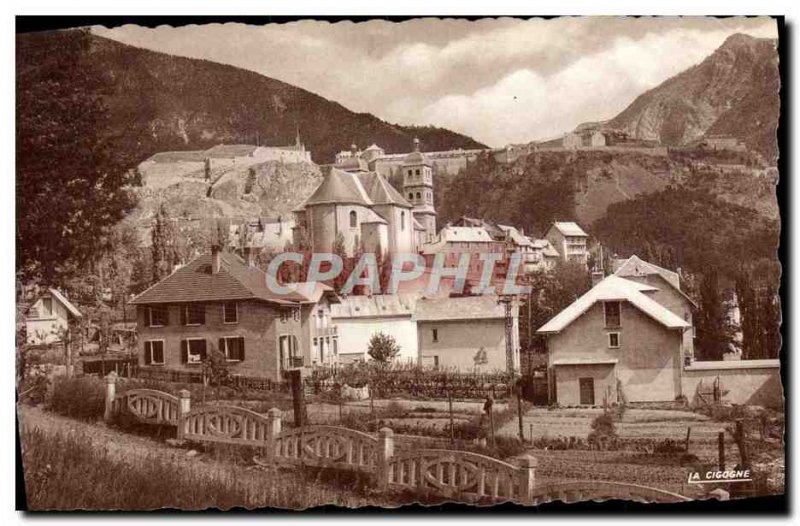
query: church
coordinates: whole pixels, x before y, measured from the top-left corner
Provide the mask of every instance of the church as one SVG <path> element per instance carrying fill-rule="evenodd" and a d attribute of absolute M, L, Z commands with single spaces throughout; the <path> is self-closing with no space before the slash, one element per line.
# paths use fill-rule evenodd
<path fill-rule="evenodd" d="M 419 252 L 421 245 L 433 239 L 436 234 L 436 213 L 433 203 L 433 182 L 431 165 L 419 148 L 419 141 L 415 138 L 413 151 L 406 156 L 403 162 L 403 193 L 399 192 L 380 174 L 369 169 L 367 160 L 358 155 L 340 157 L 335 165 L 328 167 L 321 184 L 302 206 L 293 211 L 295 222 L 293 237 L 295 244 L 308 243 L 314 252 L 332 252 L 337 243 L 342 243 L 346 256 L 352 256 L 360 250 L 385 255 Z"/>

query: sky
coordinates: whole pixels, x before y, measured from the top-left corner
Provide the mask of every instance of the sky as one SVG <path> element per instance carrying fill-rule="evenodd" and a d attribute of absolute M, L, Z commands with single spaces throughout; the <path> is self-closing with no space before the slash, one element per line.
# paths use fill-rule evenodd
<path fill-rule="evenodd" d="M 310 20 L 258 26 L 235 23 L 150 28 L 128 25 L 113 28 L 93 27 L 94 33 L 131 45 L 181 56 L 205 59 L 248 69 L 302 88 L 339 103 L 355 112 L 368 112 L 394 124 L 443 126 L 494 147 L 557 137 L 584 122 L 607 120 L 621 111 L 640 94 L 706 58 L 732 34 L 744 33 L 761 38 L 777 38 L 777 23 L 769 18 L 676 18 L 565 17 L 546 20 L 497 18 L 474 21 L 424 18 L 402 22 L 372 21 L 363 23 L 315 21 Z"/>

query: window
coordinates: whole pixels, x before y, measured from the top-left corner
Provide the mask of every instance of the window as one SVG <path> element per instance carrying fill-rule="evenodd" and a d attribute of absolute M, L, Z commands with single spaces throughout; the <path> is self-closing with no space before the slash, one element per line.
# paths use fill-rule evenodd
<path fill-rule="evenodd" d="M 415 175 L 419 176 L 420 174 L 420 170 L 418 169 L 415 170 Z"/>
<path fill-rule="evenodd" d="M 145 341 L 144 348 L 144 360 L 146 365 L 164 365 L 164 340 L 151 340 L 149 341 Z"/>
<path fill-rule="evenodd" d="M 235 337 L 225 337 L 219 339 L 219 349 L 225 356 L 227 361 L 243 361 L 245 358 L 245 342 L 243 337 L 239 336 Z"/>
<path fill-rule="evenodd" d="M 52 306 L 52 298 L 42 298 L 42 315 L 45 316 L 51 316 L 53 311 Z"/>
<path fill-rule="evenodd" d="M 181 342 L 182 362 L 189 364 L 199 364 L 206 358 L 206 339 L 196 338 L 194 339 L 190 339 L 182 340 Z"/>
<path fill-rule="evenodd" d="M 238 323 L 238 304 L 235 302 L 224 302 L 223 305 L 223 322 L 227 324 L 233 324 Z"/>
<path fill-rule="evenodd" d="M 409 200 L 413 200 L 413 193 L 409 193 L 408 196 Z"/>
<path fill-rule="evenodd" d="M 611 348 L 619 348 L 620 346 L 620 333 L 618 332 L 612 332 L 608 333 L 608 347 Z"/>
<path fill-rule="evenodd" d="M 620 327 L 620 302 L 616 301 L 609 301 L 604 303 L 605 319 L 605 323 L 606 327 Z"/>
<path fill-rule="evenodd" d="M 405 212 L 403 211 L 401 211 L 400 221 L 401 225 L 401 230 L 405 230 L 406 226 L 405 223 L 406 221 L 405 216 Z"/>
<path fill-rule="evenodd" d="M 439 341 L 438 334 L 438 329 L 432 329 L 432 338 L 433 342 L 437 342 Z"/>
<path fill-rule="evenodd" d="M 357 213 L 354 211 L 350 211 L 349 216 L 349 220 L 350 228 L 356 228 L 357 226 Z"/>
<path fill-rule="evenodd" d="M 190 303 L 192 304 L 185 305 L 182 310 L 182 325 L 193 326 L 203 325 L 205 322 L 205 304 Z"/>
<path fill-rule="evenodd" d="M 433 362 L 434 368 L 438 368 L 439 366 L 439 357 L 437 356 L 433 356 Z"/>
<path fill-rule="evenodd" d="M 279 340 L 280 363 L 282 369 L 294 368 L 303 366 L 303 358 L 301 354 L 296 336 L 290 335 L 280 335 Z"/>
<path fill-rule="evenodd" d="M 148 327 L 160 327 L 168 325 L 168 311 L 166 306 L 161 305 L 159 306 L 152 306 L 148 308 Z"/>
<path fill-rule="evenodd" d="M 418 192 L 416 193 L 416 197 L 418 200 L 421 199 L 421 194 L 422 193 Z"/>

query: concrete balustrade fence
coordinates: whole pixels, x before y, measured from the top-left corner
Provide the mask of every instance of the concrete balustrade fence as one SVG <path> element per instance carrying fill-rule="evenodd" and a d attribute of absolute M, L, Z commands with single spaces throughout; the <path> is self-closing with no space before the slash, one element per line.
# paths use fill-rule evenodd
<path fill-rule="evenodd" d="M 275 408 L 269 410 L 266 416 L 241 407 L 224 405 L 207 405 L 191 408 L 190 392 L 182 389 L 177 396 L 149 389 L 133 389 L 116 395 L 116 377 L 113 373 L 107 377 L 106 407 L 105 418 L 110 421 L 124 411 L 143 423 L 177 426 L 177 438 L 184 441 L 222 443 L 260 448 L 261 453 L 252 460 L 265 467 L 283 466 L 303 466 L 326 467 L 357 471 L 373 476 L 378 490 L 407 490 L 436 493 L 448 498 L 471 502 L 484 501 L 502 502 L 506 501 L 529 505 L 560 498 L 589 500 L 596 497 L 645 499 L 649 501 L 674 502 L 688 499 L 679 495 L 641 486 L 595 481 L 550 487 L 536 485 L 536 459 L 529 456 L 519 458 L 516 465 L 473 452 L 443 449 L 420 449 L 396 452 L 394 432 L 388 428 L 379 429 L 378 436 L 336 426 L 312 425 L 282 430 L 281 411 Z"/>

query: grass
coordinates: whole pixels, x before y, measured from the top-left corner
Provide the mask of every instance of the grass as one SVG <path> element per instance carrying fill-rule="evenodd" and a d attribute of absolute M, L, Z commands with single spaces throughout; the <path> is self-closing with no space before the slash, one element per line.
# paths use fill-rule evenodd
<path fill-rule="evenodd" d="M 366 499 L 358 490 L 364 484 L 345 475 L 314 471 L 295 470 L 290 473 L 274 472 L 269 474 L 247 470 L 240 466 L 230 469 L 215 468 L 198 461 L 170 462 L 154 452 L 148 456 L 122 460 L 105 449 L 94 447 L 89 436 L 79 433 L 47 433 L 38 429 L 22 431 L 24 477 L 28 508 L 33 511 L 50 510 L 151 510 L 165 508 L 196 510 L 214 507 L 222 509 L 268 507 L 299 509 L 330 504 L 349 506 L 367 505 Z M 330 488 L 334 481 L 345 491 Z"/>

